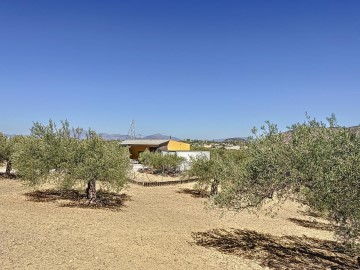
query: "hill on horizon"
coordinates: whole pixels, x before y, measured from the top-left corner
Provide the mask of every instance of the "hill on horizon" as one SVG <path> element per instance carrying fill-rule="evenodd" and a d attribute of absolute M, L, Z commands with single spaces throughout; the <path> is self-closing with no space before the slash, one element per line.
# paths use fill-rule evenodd
<path fill-rule="evenodd" d="M 167 135 L 159 134 L 161 133 L 157 133 L 155 134 L 146 136 L 141 138 L 142 139 L 154 139 L 165 140 L 169 140 L 171 139 L 177 141 L 181 141 L 181 139 L 179 139 L 179 138 Z"/>
<path fill-rule="evenodd" d="M 154 134 L 142 137 L 141 138 L 137 137 L 136 138 L 136 139 L 153 140 L 169 140 L 170 138 L 173 140 L 177 141 L 181 141 L 182 140 L 176 137 L 173 137 L 169 135 L 165 135 L 160 133 L 155 133 L 157 134 Z M 99 134 L 103 139 L 108 140 L 129 140 L 131 136 L 127 135 L 117 134 L 99 133 Z"/>
<path fill-rule="evenodd" d="M 167 140 L 171 139 L 177 141 L 183 141 L 177 137 L 172 136 L 159 133 L 154 134 L 142 137 L 141 138 L 137 137 L 136 139 L 145 139 L 152 140 L 150 139 L 163 140 Z M 109 140 L 107 141 L 116 140 L 126 140 L 131 139 L 129 135 L 118 134 L 98 133 L 104 140 Z M 217 142 L 228 142 L 241 141 L 245 141 L 249 138 L 245 137 L 231 137 L 227 138 L 219 139 L 215 139 L 212 141 Z M 360 125 L 356 125 L 358 126 L 344 127 L 347 128 L 358 136 L 360 136 Z M 2 133 L 6 136 L 11 138 L 19 135 L 17 134 L 10 134 Z M 85 138 L 85 130 L 83 134 L 80 138 Z M 291 133 L 291 130 L 290 130 L 283 132 L 286 133 Z"/>

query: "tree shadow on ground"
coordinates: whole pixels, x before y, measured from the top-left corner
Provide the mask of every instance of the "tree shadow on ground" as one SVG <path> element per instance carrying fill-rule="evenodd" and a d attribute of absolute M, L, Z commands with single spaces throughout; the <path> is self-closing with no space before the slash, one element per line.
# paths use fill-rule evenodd
<path fill-rule="evenodd" d="M 178 189 L 177 193 L 184 194 L 188 194 L 195 198 L 209 198 L 210 196 L 208 191 L 195 189 L 184 188 L 179 190 Z"/>
<path fill-rule="evenodd" d="M 349 252 L 345 252 L 342 246 L 338 243 L 334 241 L 328 241 L 305 237 L 288 236 L 278 237 L 266 234 L 257 233 L 256 231 L 232 229 L 230 230 L 217 229 L 205 232 L 192 233 L 196 244 L 208 248 L 214 248 L 220 252 L 245 258 L 257 261 L 262 266 L 277 270 L 296 270 L 301 269 L 306 270 L 335 269 L 341 270 L 360 269 L 356 261 L 354 255 Z"/>
<path fill-rule="evenodd" d="M 322 230 L 329 231 L 333 231 L 337 229 L 338 228 L 336 225 L 330 224 L 325 223 L 316 221 L 311 221 L 299 219 L 293 218 L 289 218 L 290 221 L 300 226 L 308 228 Z"/>
<path fill-rule="evenodd" d="M 310 209 L 303 211 L 298 211 L 302 214 L 306 216 L 308 216 L 316 218 L 320 218 L 322 217 L 321 213 L 314 211 Z"/>
<path fill-rule="evenodd" d="M 49 189 L 47 190 L 39 190 L 31 192 L 25 194 L 29 199 L 30 201 L 39 202 L 50 202 L 61 201 L 60 204 L 61 207 L 75 207 L 79 208 L 102 209 L 107 209 L 115 211 L 120 211 L 123 206 L 124 208 L 124 202 L 130 200 L 130 196 L 123 194 L 119 194 L 111 192 L 107 192 L 102 190 L 97 191 L 97 196 L 96 203 L 90 203 L 85 193 L 80 192 L 77 190 L 59 190 Z"/>
<path fill-rule="evenodd" d="M 8 174 L 4 172 L 0 172 L 0 178 L 7 179 L 16 179 L 16 175 L 13 173 Z"/>

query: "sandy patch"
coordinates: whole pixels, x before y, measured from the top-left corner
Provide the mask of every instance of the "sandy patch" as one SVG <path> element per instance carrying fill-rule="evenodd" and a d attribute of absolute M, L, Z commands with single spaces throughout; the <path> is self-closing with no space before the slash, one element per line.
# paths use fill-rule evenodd
<path fill-rule="evenodd" d="M 130 178 L 135 181 L 140 182 L 162 182 L 175 181 L 179 181 L 183 179 L 179 176 L 175 176 L 177 177 L 163 175 L 159 174 L 155 174 L 138 172 L 133 172 Z"/>

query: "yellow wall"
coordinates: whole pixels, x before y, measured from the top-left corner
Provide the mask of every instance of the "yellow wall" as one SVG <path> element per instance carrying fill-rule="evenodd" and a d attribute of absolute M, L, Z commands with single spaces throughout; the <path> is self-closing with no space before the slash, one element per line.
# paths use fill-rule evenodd
<path fill-rule="evenodd" d="M 170 151 L 189 151 L 190 149 L 190 144 L 176 141 L 170 140 L 167 145 L 166 144 L 162 144 L 168 146 L 167 147 L 167 150 Z M 131 159 L 138 159 L 139 157 L 139 152 L 142 152 L 148 149 L 151 151 L 155 150 L 157 148 L 147 145 L 131 145 L 129 149 L 131 155 L 130 156 Z"/>
<path fill-rule="evenodd" d="M 129 151 L 130 149 L 130 154 L 131 154 L 130 158 L 133 159 L 138 159 L 139 157 L 139 152 L 142 152 L 149 148 L 149 146 L 143 145 L 131 145 Z"/>
<path fill-rule="evenodd" d="M 167 150 L 172 151 L 180 150 L 181 151 L 189 151 L 190 149 L 190 144 L 176 141 L 172 140 L 170 140 L 167 146 Z"/>

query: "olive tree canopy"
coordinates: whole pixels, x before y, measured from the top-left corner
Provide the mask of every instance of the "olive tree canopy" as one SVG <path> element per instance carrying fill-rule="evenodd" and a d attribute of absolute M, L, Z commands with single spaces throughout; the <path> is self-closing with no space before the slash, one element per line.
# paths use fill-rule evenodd
<path fill-rule="evenodd" d="M 276 198 L 282 201 L 290 197 L 300 201 L 317 211 L 337 224 L 338 228 L 337 234 L 348 243 L 356 241 L 360 234 L 360 138 L 349 129 L 337 125 L 336 119 L 333 114 L 328 120 L 328 124 L 307 117 L 306 122 L 295 124 L 290 127 L 288 132 L 282 133 L 278 131 L 277 127 L 269 122 L 261 128 L 261 132 L 254 131 L 254 136 L 247 144 L 245 149 L 239 150 L 247 157 L 236 160 L 225 156 L 216 158 L 211 161 L 200 161 L 193 167 L 192 171 L 205 179 L 217 179 L 221 186 L 221 190 L 217 196 L 213 196 L 214 202 L 220 206 L 238 209 L 257 207 L 267 200 Z"/>
<path fill-rule="evenodd" d="M 63 188 L 68 188 L 73 187 L 79 184 L 87 184 L 87 194 L 90 201 L 96 201 L 96 181 L 103 183 L 103 187 L 112 190 L 118 191 L 126 185 L 128 173 L 130 169 L 130 164 L 128 156 L 128 149 L 122 147 L 116 142 L 108 142 L 99 137 L 94 131 L 87 131 L 85 138 L 81 138 L 83 130 L 79 128 L 70 130 L 68 121 L 62 121 L 59 129 L 54 122 L 50 120 L 47 126 L 36 122 L 31 129 L 31 135 L 25 139 L 22 143 L 18 144 L 14 156 L 14 166 L 18 175 L 28 184 L 32 186 L 37 186 L 47 182 L 54 182 Z"/>

